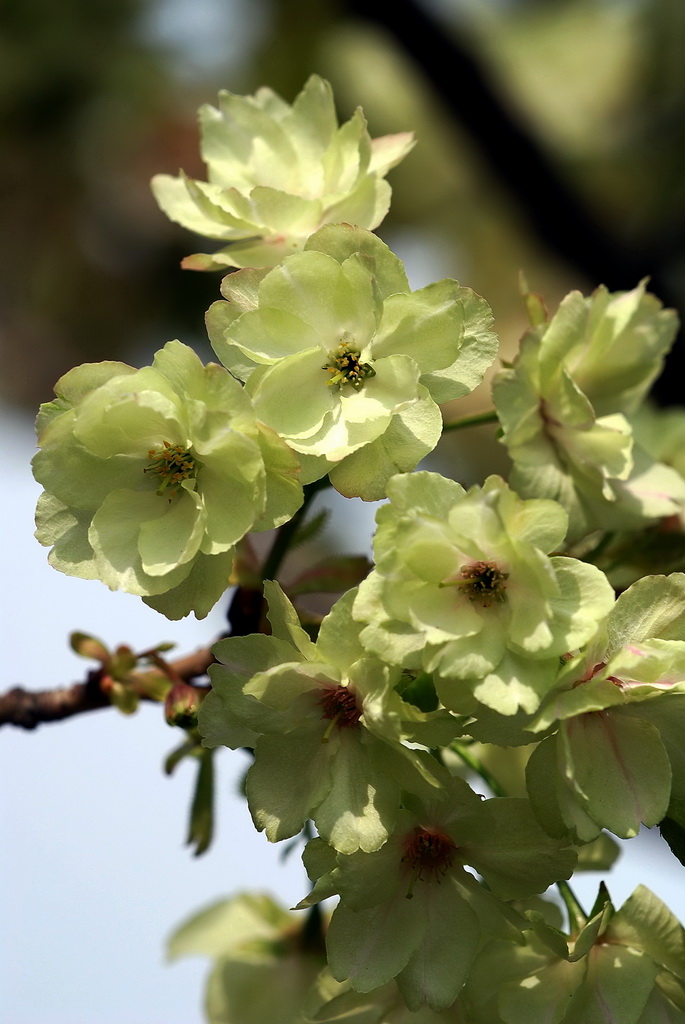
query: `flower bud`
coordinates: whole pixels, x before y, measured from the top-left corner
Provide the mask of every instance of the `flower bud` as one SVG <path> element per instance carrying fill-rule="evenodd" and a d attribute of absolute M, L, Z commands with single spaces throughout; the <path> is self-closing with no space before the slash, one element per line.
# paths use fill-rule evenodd
<path fill-rule="evenodd" d="M 197 690 L 192 686 L 184 682 L 177 682 L 170 688 L 165 700 L 165 718 L 169 725 L 187 729 L 195 727 L 197 723 L 197 714 L 200 702 Z"/>

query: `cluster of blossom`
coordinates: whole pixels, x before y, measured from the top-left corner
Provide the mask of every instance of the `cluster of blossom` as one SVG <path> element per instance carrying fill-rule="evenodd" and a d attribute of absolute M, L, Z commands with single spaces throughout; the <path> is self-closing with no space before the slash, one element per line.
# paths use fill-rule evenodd
<path fill-rule="evenodd" d="M 413 145 L 408 134 L 371 140 L 361 110 L 339 128 L 328 84 L 313 76 L 291 107 L 267 88 L 248 98 L 225 94 L 199 114 L 208 182 L 158 175 L 153 190 L 166 214 L 196 233 L 227 243 L 218 253 L 190 255 L 184 264 L 195 269 L 230 268 L 206 322 L 218 363 L 204 366 L 189 348 L 172 340 L 142 370 L 111 362 L 77 367 L 56 384 L 57 399 L 41 408 L 35 475 L 45 489 L 37 510 L 38 532 L 56 569 L 133 593 L 170 618 L 206 614 L 229 586 L 236 546 L 248 533 L 289 523 L 301 505 L 305 486 L 326 478 L 343 496 L 385 501 L 378 510 L 372 572 L 336 602 L 312 636 L 276 580 L 264 583 L 270 632 L 221 640 L 198 722 L 204 745 L 254 750 L 245 790 L 255 826 L 273 842 L 308 835 L 303 858 L 313 889 L 298 907 L 309 923 L 323 899 L 339 898 L 326 928 L 326 952 L 312 944 L 310 932 L 266 898 L 239 897 L 204 914 L 177 933 L 174 952 L 205 951 L 218 958 L 210 987 L 210 1019 L 250 1024 L 322 1021 L 492 1024 L 685 1021 L 685 932 L 656 897 L 641 887 L 617 912 L 603 889 L 589 915 L 567 894 L 570 919 L 565 933 L 556 906 L 539 896 L 583 867 L 608 868 L 616 854 L 603 829 L 626 839 L 666 819 L 685 829 L 685 572 L 644 576 L 633 556 L 646 538 L 682 536 L 685 481 L 644 400 L 676 333 L 677 318 L 641 285 L 626 293 L 570 294 L 551 318 L 536 295 L 525 295 L 531 322 L 515 361 L 494 373 L 493 402 L 513 468 L 508 482 L 496 475 L 471 488 L 416 467 L 441 439 L 441 404 L 469 395 L 495 361 L 497 346 L 490 309 L 480 295 L 450 279 L 411 291 L 401 262 L 373 232 L 388 209 L 390 190 L 383 176 Z M 484 800 L 465 780 L 464 761 L 496 748 L 513 769 L 525 752 L 525 779 Z"/>

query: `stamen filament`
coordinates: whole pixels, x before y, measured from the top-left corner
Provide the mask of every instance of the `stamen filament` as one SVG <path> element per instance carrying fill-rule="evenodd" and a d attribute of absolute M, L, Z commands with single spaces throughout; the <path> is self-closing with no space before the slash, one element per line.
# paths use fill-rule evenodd
<path fill-rule="evenodd" d="M 161 482 L 155 493 L 162 496 L 169 484 L 176 485 L 195 475 L 195 461 L 191 454 L 178 444 L 173 445 L 165 440 L 161 446 L 148 450 L 148 457 L 151 464 L 144 469 L 144 473 L 155 473 L 162 478 Z M 170 493 L 170 500 L 174 497 L 176 492 L 172 489 Z"/>
<path fill-rule="evenodd" d="M 327 386 L 336 386 L 340 389 L 349 383 L 356 391 L 360 390 L 366 379 L 376 376 L 372 364 L 360 362 L 360 350 L 351 346 L 348 342 L 343 340 L 340 344 L 337 351 L 329 354 L 329 363 L 321 367 L 333 375 L 327 382 Z"/>
<path fill-rule="evenodd" d="M 331 719 L 322 739 L 322 743 L 329 743 L 331 733 L 334 727 L 340 718 L 341 714 L 340 712 Z"/>

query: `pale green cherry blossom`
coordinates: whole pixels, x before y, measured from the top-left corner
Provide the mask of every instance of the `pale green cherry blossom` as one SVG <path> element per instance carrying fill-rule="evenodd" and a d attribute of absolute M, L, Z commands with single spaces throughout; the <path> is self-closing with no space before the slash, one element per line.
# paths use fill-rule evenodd
<path fill-rule="evenodd" d="M 547 554 L 560 546 L 567 527 L 566 513 L 555 501 L 522 499 L 499 477 L 493 476 L 466 491 L 461 485 L 434 473 L 420 472 L 392 478 L 388 486 L 389 503 L 378 509 L 374 546 L 376 567 L 360 586 L 353 613 L 362 624 L 361 642 L 385 661 L 435 673 L 436 690 L 443 704 L 457 713 L 470 713 L 472 698 L 503 715 L 535 711 L 556 680 L 560 657 L 586 643 L 613 605 L 614 594 L 605 576 L 596 567 L 569 557 Z"/>
<path fill-rule="evenodd" d="M 568 541 L 576 540 L 594 529 L 637 529 L 660 517 L 678 514 L 685 501 L 685 481 L 670 468 L 654 460 L 636 444 L 626 414 L 633 412 L 658 373 L 677 330 L 677 317 L 646 291 L 644 281 L 631 292 L 610 294 L 602 287 L 587 299 L 578 292 L 569 293 L 553 316 L 525 332 L 514 364 L 500 370 L 493 383 L 493 396 L 503 431 L 502 440 L 515 464 L 509 482 L 522 496 L 550 498 L 559 502 L 569 514 Z"/>
<path fill-rule="evenodd" d="M 296 459 L 276 434 L 256 421 L 249 398 L 235 379 L 219 364 L 203 366 L 194 351 L 175 340 L 157 353 L 152 365 L 138 370 L 123 363 L 86 364 L 69 371 L 56 385 L 57 400 L 42 406 L 37 422 L 39 451 L 33 462 L 34 476 L 45 487 L 37 508 L 37 539 L 51 548 L 50 563 L 60 571 L 86 579 L 100 579 L 110 587 L 142 596 L 146 603 L 174 619 L 192 612 L 203 618 L 229 585 L 235 545 L 248 531 L 270 528 L 289 520 L 303 500 Z"/>
<path fill-rule="evenodd" d="M 226 267 L 273 266 L 291 253 L 302 249 L 307 237 L 324 224 L 346 222 L 373 229 L 383 220 L 389 207 L 391 191 L 384 175 L 405 157 L 414 144 L 412 132 L 371 139 L 363 113 L 358 107 L 348 122 L 338 127 L 331 85 L 318 76 L 312 75 L 291 106 L 265 86 L 249 97 L 221 91 L 218 108 L 207 104 L 200 108 L 201 154 L 207 166 L 207 181 L 194 180 L 181 173 L 177 178 L 163 173 L 153 177 L 152 186 L 157 203 L 170 218 L 196 234 L 225 242 L 225 247 L 214 253 L 197 253 L 183 260 L 185 268 L 204 270 Z"/>
<path fill-rule="evenodd" d="M 305 251 L 286 258 L 281 266 L 268 270 L 246 270 L 227 276 L 221 285 L 225 300 L 212 305 L 206 319 L 214 351 L 231 372 L 246 383 L 257 417 L 277 432 L 301 456 L 304 482 L 329 474 L 332 483 L 342 494 L 373 500 L 383 497 L 387 480 L 394 472 L 411 470 L 437 444 L 443 428 L 439 404 L 465 396 L 477 386 L 495 356 L 497 341 L 491 330 L 492 316 L 488 304 L 475 293 L 449 278 L 411 292 L 401 261 L 373 233 L 344 225 L 325 227 L 306 242 Z"/>

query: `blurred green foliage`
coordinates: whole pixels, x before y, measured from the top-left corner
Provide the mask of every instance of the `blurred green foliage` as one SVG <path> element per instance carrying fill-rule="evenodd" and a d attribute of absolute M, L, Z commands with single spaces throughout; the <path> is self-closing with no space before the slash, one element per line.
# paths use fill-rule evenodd
<path fill-rule="evenodd" d="M 154 172 L 202 174 L 195 123 L 197 105 L 214 101 L 218 88 L 247 93 L 266 83 L 291 100 L 312 71 L 331 80 L 342 118 L 362 104 L 373 136 L 414 128 L 419 143 L 407 161 L 390 174 L 394 206 L 378 233 L 406 260 L 415 287 L 447 274 L 483 293 L 494 308 L 505 354 L 511 353 L 525 321 L 517 289 L 519 268 L 552 307 L 572 286 L 588 290 L 598 284 L 583 266 L 542 240 L 530 217 L 530 202 L 515 193 L 499 165 L 485 156 L 478 130 L 459 121 L 432 82 L 432 68 L 398 40 L 394 23 L 407 3 L 391 5 L 387 24 L 373 5 L 332 0 L 178 0 L 61 0 L 5 0 L 0 16 L 0 199 L 4 241 L 0 274 L 0 326 L 4 397 L 32 407 L 49 397 L 56 377 L 78 362 L 114 358 L 140 363 L 172 336 L 207 350 L 201 315 L 216 295 L 218 277 L 178 269 L 189 243 L 180 227 L 167 223 L 150 196 L 148 181 Z M 557 175 L 618 250 L 639 254 L 668 293 L 660 297 L 685 309 L 685 175 L 681 172 L 685 145 L 685 8 L 665 0 L 557 0 L 556 4 L 530 0 L 414 0 L 444 35 L 472 57 L 507 116 L 540 147 Z M 212 55 L 198 53 L 198 25 L 213 18 Z M 475 409 L 488 403 L 482 392 L 473 398 Z M 216 59 L 224 33 L 226 60 Z"/>

